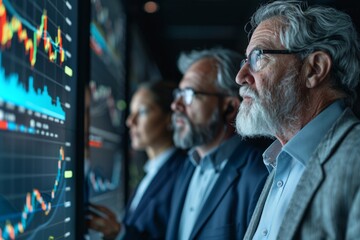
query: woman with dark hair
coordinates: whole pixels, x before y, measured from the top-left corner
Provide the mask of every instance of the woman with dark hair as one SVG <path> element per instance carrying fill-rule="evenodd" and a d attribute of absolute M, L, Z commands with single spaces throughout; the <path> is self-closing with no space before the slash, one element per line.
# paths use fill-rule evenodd
<path fill-rule="evenodd" d="M 173 187 L 179 171 L 184 163 L 186 156 L 182 151 L 175 148 L 173 142 L 171 119 L 172 112 L 170 106 L 172 99 L 172 93 L 177 85 L 174 83 L 163 81 L 145 83 L 137 89 L 132 98 L 130 106 L 130 113 L 125 123 L 129 128 L 132 148 L 135 150 L 144 150 L 148 156 L 148 160 L 144 167 L 146 174 L 137 187 L 126 209 L 125 216 L 122 223 L 118 223 L 115 216 L 107 209 L 101 206 L 91 206 L 102 212 L 108 217 L 102 217 L 94 212 L 90 212 L 88 226 L 93 229 L 103 233 L 105 239 L 114 239 L 121 236 L 125 239 L 164 239 L 170 210 L 170 206 Z"/>

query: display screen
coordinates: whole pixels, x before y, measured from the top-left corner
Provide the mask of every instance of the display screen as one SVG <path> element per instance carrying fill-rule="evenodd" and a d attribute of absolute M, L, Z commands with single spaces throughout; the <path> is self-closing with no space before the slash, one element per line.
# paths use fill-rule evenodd
<path fill-rule="evenodd" d="M 92 0 L 91 5 L 90 42 L 91 55 L 90 90 L 90 120 L 89 139 L 90 153 L 87 160 L 86 172 L 88 187 L 88 201 L 94 204 L 105 206 L 111 210 L 120 218 L 124 207 L 124 155 L 125 111 L 126 107 L 125 96 L 125 30 L 126 18 L 120 1 L 110 1 Z M 93 234 L 90 239 L 95 239 L 97 234 Z"/>
<path fill-rule="evenodd" d="M 74 239 L 76 227 L 75 219 L 76 213 L 76 179 L 75 159 L 77 106 L 77 30 L 77 1 L 27 0 L 18 1 L 0 0 L 0 187 L 0 239 Z"/>

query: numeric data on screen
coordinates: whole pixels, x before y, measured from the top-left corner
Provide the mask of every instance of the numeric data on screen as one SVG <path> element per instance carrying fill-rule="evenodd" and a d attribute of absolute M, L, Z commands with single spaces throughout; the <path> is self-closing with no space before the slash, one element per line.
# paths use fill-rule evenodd
<path fill-rule="evenodd" d="M 75 185 L 75 159 L 77 104 L 76 95 L 77 89 L 77 8 L 77 1 L 57 0 L 32 1 L 28 0 L 18 1 L 0 0 L 0 239 L 73 239 L 76 225 L 75 220 Z"/>

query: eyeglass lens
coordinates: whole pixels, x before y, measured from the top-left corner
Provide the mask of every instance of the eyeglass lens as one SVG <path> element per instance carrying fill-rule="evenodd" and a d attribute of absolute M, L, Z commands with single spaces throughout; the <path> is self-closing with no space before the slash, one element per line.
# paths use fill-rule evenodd
<path fill-rule="evenodd" d="M 240 66 L 240 70 L 248 61 L 250 69 L 255 72 L 259 70 L 260 68 L 260 63 L 262 62 L 258 61 L 261 59 L 261 54 L 262 54 L 260 50 L 256 49 L 252 50 L 254 51 L 251 51 L 247 58 L 242 60 Z"/>
<path fill-rule="evenodd" d="M 175 89 L 174 92 L 174 98 L 176 99 L 180 99 L 178 98 L 182 97 L 184 102 L 186 105 L 190 105 L 193 99 L 194 93 L 195 92 L 191 89 L 187 88 L 185 89 Z"/>

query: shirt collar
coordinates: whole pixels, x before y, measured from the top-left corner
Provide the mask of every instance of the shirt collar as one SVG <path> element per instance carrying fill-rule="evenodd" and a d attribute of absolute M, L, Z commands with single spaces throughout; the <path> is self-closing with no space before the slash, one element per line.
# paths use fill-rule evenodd
<path fill-rule="evenodd" d="M 188 152 L 189 158 L 191 162 L 195 167 L 199 166 L 203 169 L 212 168 L 219 169 L 222 167 L 222 163 L 229 158 L 235 149 L 234 145 L 237 144 L 239 136 L 234 136 L 229 139 L 224 141 L 218 146 L 215 147 L 208 151 L 208 152 L 202 159 L 199 155 L 195 148 L 192 149 Z"/>
<path fill-rule="evenodd" d="M 301 129 L 288 143 L 284 145 L 283 150 L 285 151 L 295 159 L 299 160 L 303 165 L 306 165 L 312 154 L 328 131 L 345 109 L 345 105 L 343 100 L 337 100 L 326 108 L 312 120 Z"/>
<path fill-rule="evenodd" d="M 282 149 L 282 146 L 279 140 L 275 140 L 265 151 L 263 154 L 263 160 L 269 172 L 271 172 L 272 169 L 276 167 L 276 159 Z"/>
<path fill-rule="evenodd" d="M 175 147 L 172 147 L 168 149 L 154 158 L 150 160 L 147 161 L 144 166 L 144 170 L 147 174 L 150 173 L 156 173 L 167 161 L 173 153 L 175 151 Z"/>
<path fill-rule="evenodd" d="M 302 129 L 286 144 L 282 148 L 282 146 L 279 140 L 274 141 L 266 150 L 263 154 L 264 163 L 270 172 L 276 165 L 276 159 L 280 152 L 284 151 L 290 155 L 290 156 L 299 161 L 304 165 L 306 165 L 313 152 L 327 132 L 342 113 L 344 111 L 345 107 L 343 100 L 337 100 L 325 109 Z"/>

